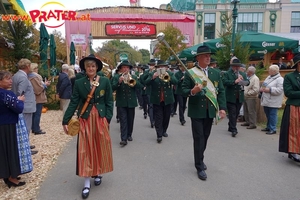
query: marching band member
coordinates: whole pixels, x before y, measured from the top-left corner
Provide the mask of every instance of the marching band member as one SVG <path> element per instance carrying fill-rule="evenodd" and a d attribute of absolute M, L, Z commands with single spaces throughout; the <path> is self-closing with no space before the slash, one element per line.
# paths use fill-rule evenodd
<path fill-rule="evenodd" d="M 162 140 L 162 136 L 168 137 L 167 130 L 169 123 L 171 112 L 171 107 L 174 102 L 174 97 L 172 88 L 172 84 L 176 85 L 178 81 L 171 72 L 167 71 L 168 64 L 161 60 L 158 60 L 156 66 L 156 70 L 149 73 L 148 77 L 146 80 L 146 84 L 151 86 L 151 92 L 150 101 L 153 105 L 155 123 L 155 127 L 157 135 L 157 141 L 159 144 Z"/>

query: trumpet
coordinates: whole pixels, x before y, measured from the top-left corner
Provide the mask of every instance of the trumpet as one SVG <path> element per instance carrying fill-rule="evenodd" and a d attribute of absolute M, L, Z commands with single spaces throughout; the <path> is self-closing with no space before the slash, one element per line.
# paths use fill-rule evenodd
<path fill-rule="evenodd" d="M 112 71 L 109 67 L 105 66 L 103 66 L 102 70 L 101 70 L 106 77 L 110 79 L 112 75 Z"/>
<path fill-rule="evenodd" d="M 157 72 L 160 79 L 165 82 L 169 82 L 170 80 L 170 76 L 167 72 L 165 68 L 159 68 L 155 71 Z"/>
<path fill-rule="evenodd" d="M 129 74 L 131 73 L 125 72 L 120 75 L 124 78 L 123 81 L 124 83 L 131 87 L 134 87 L 136 84 L 136 80 L 132 78 L 133 77 Z"/>

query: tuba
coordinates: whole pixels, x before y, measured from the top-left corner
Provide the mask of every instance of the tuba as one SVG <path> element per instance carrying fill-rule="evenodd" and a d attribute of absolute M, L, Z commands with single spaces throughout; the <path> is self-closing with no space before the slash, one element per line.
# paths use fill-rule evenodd
<path fill-rule="evenodd" d="M 124 83 L 131 87 L 134 87 L 136 84 L 136 80 L 132 78 L 132 77 L 129 72 L 125 72 L 120 75 L 124 78 L 123 81 Z"/>
<path fill-rule="evenodd" d="M 169 82 L 170 80 L 170 76 L 167 72 L 165 68 L 158 68 L 157 71 L 158 74 L 160 79 L 164 82 Z"/>

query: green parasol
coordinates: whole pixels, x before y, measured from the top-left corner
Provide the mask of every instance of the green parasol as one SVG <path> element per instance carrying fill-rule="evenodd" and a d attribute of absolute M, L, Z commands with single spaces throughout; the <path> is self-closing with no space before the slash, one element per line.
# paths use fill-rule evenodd
<path fill-rule="evenodd" d="M 42 68 L 44 71 L 48 69 L 47 56 L 48 45 L 49 35 L 44 24 L 45 23 L 41 23 L 40 28 L 40 38 L 39 47 L 40 57 L 40 61 Z"/>
<path fill-rule="evenodd" d="M 194 61 L 194 57 L 197 53 L 197 49 L 198 47 L 203 45 L 203 43 L 199 43 L 199 44 L 192 46 L 181 51 L 178 55 L 179 58 L 187 61 Z"/>
<path fill-rule="evenodd" d="M 54 36 L 52 33 L 50 36 L 50 65 L 51 67 L 55 67 L 56 63 L 56 45 L 55 41 Z"/>
<path fill-rule="evenodd" d="M 70 49 L 70 65 L 75 65 L 76 54 L 75 53 L 76 51 L 75 46 L 73 42 L 71 42 Z"/>

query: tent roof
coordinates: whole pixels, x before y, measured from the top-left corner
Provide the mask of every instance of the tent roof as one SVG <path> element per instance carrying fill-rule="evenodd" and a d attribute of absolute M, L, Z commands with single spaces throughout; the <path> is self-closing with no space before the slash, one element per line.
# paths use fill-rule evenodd
<path fill-rule="evenodd" d="M 264 33 L 269 35 L 276 36 L 286 38 L 296 40 L 298 40 L 298 44 L 300 45 L 300 34 L 298 33 Z"/>

